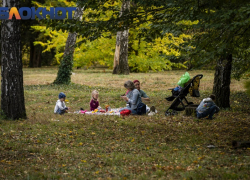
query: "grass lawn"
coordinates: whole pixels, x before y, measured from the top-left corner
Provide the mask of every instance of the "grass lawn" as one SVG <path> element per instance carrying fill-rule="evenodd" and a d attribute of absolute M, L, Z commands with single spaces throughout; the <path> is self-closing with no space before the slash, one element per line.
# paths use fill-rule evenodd
<path fill-rule="evenodd" d="M 65 86 L 50 85 L 56 77 L 57 69 L 53 68 L 29 69 L 24 68 L 25 102 L 28 120 L 8 121 L 2 117 L 0 121 L 0 179 L 135 179 L 243 179 L 250 179 L 250 148 L 242 149 L 232 149 L 232 140 L 250 141 L 250 98 L 245 94 L 244 81 L 238 81 L 232 80 L 231 89 L 231 109 L 223 109 L 213 121 L 205 120 L 198 121 L 195 117 L 185 116 L 183 112 L 173 117 L 165 117 L 164 112 L 171 103 L 163 99 L 171 94 L 168 88 L 175 87 L 180 77 L 186 71 L 169 71 L 158 73 L 133 73 L 128 76 L 122 75 L 112 75 L 110 70 L 75 70 L 72 76 L 72 85 Z M 131 116 L 123 118 L 116 116 L 100 116 L 82 115 L 69 113 L 62 116 L 53 114 L 54 107 L 60 92 L 64 92 L 67 96 L 67 104 L 73 111 L 81 108 L 88 109 L 91 93 L 95 89 L 99 90 L 100 104 L 103 108 L 107 103 L 113 108 L 123 107 L 126 103 L 119 97 L 126 92 L 123 83 L 128 79 L 132 80 L 137 79 L 141 81 L 141 87 L 151 99 L 149 106 L 155 105 L 159 113 L 153 117 L 145 116 Z M 190 71 L 191 78 L 199 73 L 205 75 L 201 81 L 200 92 L 201 98 L 194 98 L 188 96 L 188 100 L 198 103 L 212 92 L 214 71 Z M 211 144 L 215 148 L 207 148 Z"/>

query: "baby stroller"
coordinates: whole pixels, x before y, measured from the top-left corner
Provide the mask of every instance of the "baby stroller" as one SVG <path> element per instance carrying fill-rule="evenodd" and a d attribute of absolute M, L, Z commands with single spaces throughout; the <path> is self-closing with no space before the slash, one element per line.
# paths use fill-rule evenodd
<path fill-rule="evenodd" d="M 167 101 L 174 101 L 166 111 L 165 114 L 166 116 L 179 114 L 178 113 L 177 111 L 181 111 L 185 110 L 185 107 L 191 104 L 193 104 L 193 102 L 188 102 L 186 98 L 186 97 L 188 93 L 193 97 L 200 97 L 199 90 L 200 79 L 202 79 L 203 75 L 201 74 L 195 76 L 186 83 L 184 84 L 184 88 L 179 92 L 174 91 L 175 88 L 170 89 L 168 90 L 172 90 L 172 96 L 166 98 Z M 183 101 L 184 99 L 187 105 L 184 105 Z M 179 106 L 180 105 L 182 106 Z"/>

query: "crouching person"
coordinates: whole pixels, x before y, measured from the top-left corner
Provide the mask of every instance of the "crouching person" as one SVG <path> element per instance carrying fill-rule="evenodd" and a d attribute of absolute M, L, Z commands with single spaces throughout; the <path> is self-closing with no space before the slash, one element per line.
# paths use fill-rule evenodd
<path fill-rule="evenodd" d="M 219 108 L 214 102 L 216 97 L 213 94 L 208 98 L 203 99 L 199 105 L 196 110 L 197 114 L 197 117 L 198 119 L 203 118 L 208 116 L 207 120 L 208 119 L 213 119 L 213 115 L 216 113 L 218 113 L 220 109 Z"/>
<path fill-rule="evenodd" d="M 58 94 L 60 95 L 58 96 L 59 98 L 56 103 L 54 111 L 55 114 L 59 114 L 61 115 L 65 113 L 68 113 L 66 112 L 70 109 L 67 107 L 66 108 L 65 101 L 66 95 L 62 92 Z"/>

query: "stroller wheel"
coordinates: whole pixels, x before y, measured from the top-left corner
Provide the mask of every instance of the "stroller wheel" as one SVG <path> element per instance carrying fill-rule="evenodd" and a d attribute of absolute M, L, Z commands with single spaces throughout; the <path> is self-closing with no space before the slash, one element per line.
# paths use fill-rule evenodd
<path fill-rule="evenodd" d="M 171 114 L 172 115 L 177 115 L 179 113 L 177 111 L 173 110 Z"/>
<path fill-rule="evenodd" d="M 165 116 L 173 116 L 178 114 L 179 113 L 175 110 L 171 110 L 173 111 L 167 111 L 165 112 Z"/>
<path fill-rule="evenodd" d="M 171 112 L 166 111 L 165 114 L 165 116 L 170 116 L 171 114 Z"/>

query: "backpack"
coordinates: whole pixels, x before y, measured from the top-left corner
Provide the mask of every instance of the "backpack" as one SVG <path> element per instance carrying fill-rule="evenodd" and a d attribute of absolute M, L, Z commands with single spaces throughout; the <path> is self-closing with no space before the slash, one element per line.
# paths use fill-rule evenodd
<path fill-rule="evenodd" d="M 138 105 L 136 110 L 138 115 L 141 115 L 146 114 L 146 105 L 144 103 L 140 102 Z"/>

